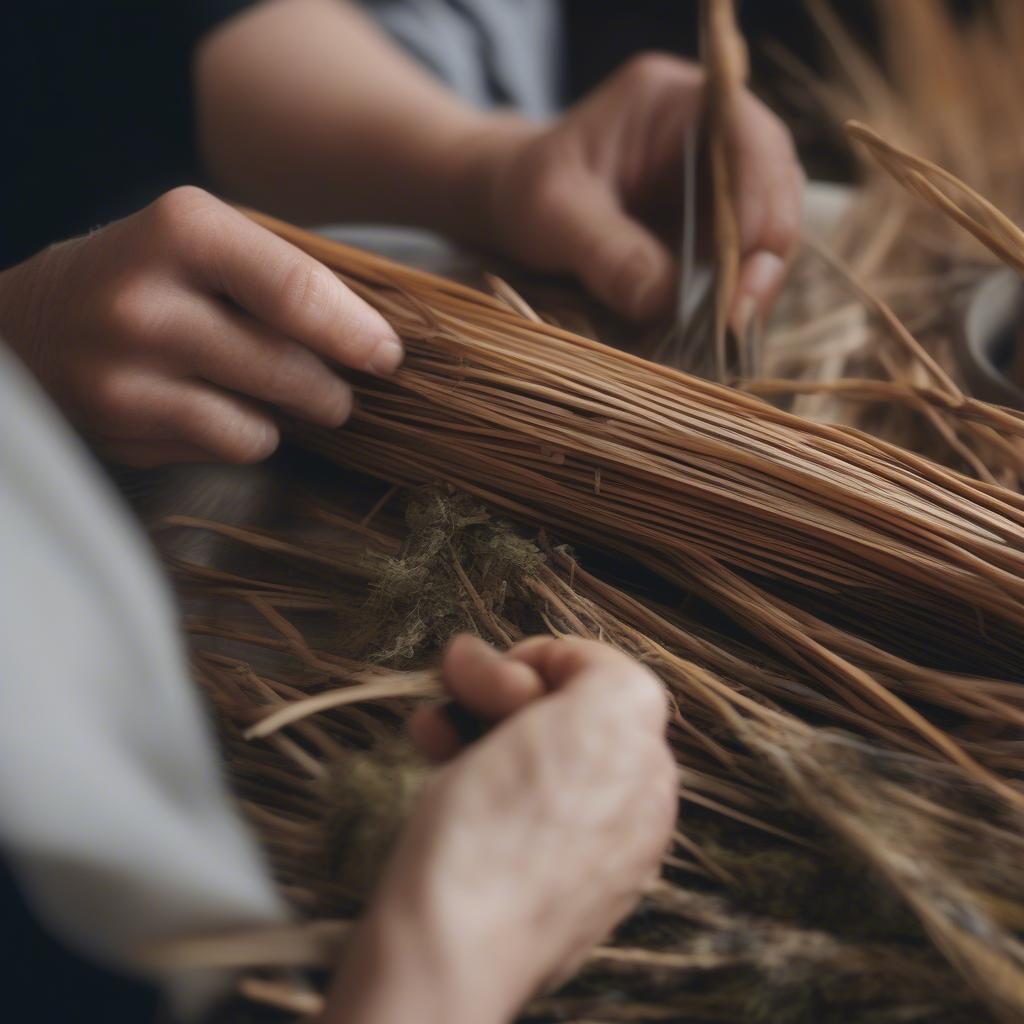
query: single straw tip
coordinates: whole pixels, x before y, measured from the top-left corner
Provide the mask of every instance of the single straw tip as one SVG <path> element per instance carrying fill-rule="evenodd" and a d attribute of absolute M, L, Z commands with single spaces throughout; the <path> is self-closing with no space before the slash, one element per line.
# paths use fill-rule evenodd
<path fill-rule="evenodd" d="M 268 735 L 275 731 L 273 721 L 276 716 L 272 713 L 265 718 L 249 727 L 242 732 L 243 739 L 247 741 L 264 738 Z"/>
<path fill-rule="evenodd" d="M 870 138 L 875 137 L 875 132 L 867 125 L 863 122 L 857 119 L 849 119 L 844 122 L 843 127 L 846 134 L 855 138 Z"/>

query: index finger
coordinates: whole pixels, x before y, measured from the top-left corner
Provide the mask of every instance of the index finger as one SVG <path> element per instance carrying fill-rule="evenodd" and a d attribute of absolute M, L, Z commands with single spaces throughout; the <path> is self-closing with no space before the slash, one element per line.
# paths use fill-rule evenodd
<path fill-rule="evenodd" d="M 737 177 L 736 186 L 743 255 L 764 251 L 785 260 L 799 239 L 802 215 L 803 173 L 791 134 L 782 121 L 749 92 L 744 92 L 737 106 L 736 118 L 730 129 L 730 142 L 736 163 Z"/>
<path fill-rule="evenodd" d="M 743 255 L 731 315 L 732 326 L 742 336 L 756 312 L 764 314 L 770 307 L 784 280 L 788 258 L 799 240 L 802 219 L 803 173 L 790 134 L 781 121 L 749 93 L 745 91 L 738 105 L 735 123 L 731 126 L 730 139 L 737 167 L 737 207 Z"/>
<path fill-rule="evenodd" d="M 207 286 L 230 299 L 255 318 L 328 359 L 352 369 L 387 376 L 398 368 L 405 352 L 396 333 L 378 312 L 352 292 L 329 268 L 227 205 L 219 203 L 207 210 L 197 241 L 187 251 L 189 267 Z"/>

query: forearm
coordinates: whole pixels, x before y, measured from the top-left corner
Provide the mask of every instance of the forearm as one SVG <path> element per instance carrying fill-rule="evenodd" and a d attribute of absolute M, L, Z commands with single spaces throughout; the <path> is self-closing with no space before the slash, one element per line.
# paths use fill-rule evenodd
<path fill-rule="evenodd" d="M 480 204 L 472 168 L 479 152 L 532 129 L 512 116 L 487 115 L 468 107 L 405 56 L 354 5 L 336 0 L 269 0 L 214 31 L 198 48 L 195 68 L 200 149 L 215 181 L 233 196 L 299 221 L 374 220 L 411 223 L 463 237 L 476 236 Z"/>
<path fill-rule="evenodd" d="M 46 322 L 46 314 L 53 309 L 52 291 L 58 286 L 67 261 L 69 245 L 65 243 L 44 250 L 19 264 L 0 272 L 0 339 L 18 354 L 45 386 L 49 386 L 49 379 L 56 353 L 42 343 L 41 338 L 53 329 Z"/>

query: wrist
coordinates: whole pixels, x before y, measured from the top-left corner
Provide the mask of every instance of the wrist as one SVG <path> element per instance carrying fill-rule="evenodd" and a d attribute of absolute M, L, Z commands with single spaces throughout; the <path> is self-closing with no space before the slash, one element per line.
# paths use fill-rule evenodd
<path fill-rule="evenodd" d="M 479 114 L 451 138 L 439 157 L 439 189 L 441 218 L 435 229 L 462 242 L 483 247 L 492 247 L 500 243 L 500 216 L 502 183 L 517 154 L 544 130 L 544 126 L 513 113 Z"/>
<path fill-rule="evenodd" d="M 507 1024 L 519 1007 L 502 1005 L 495 987 L 469 965 L 471 943 L 459 941 L 452 943 L 437 934 L 419 916 L 391 906 L 374 907 L 353 934 L 345 956 L 332 982 L 327 1008 L 319 1024 L 479 1024 Z"/>

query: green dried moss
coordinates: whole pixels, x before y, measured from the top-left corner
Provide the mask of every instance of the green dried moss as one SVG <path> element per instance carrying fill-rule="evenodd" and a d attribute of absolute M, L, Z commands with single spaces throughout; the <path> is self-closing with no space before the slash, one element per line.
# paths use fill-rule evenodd
<path fill-rule="evenodd" d="M 455 565 L 461 568 L 487 611 L 528 631 L 539 628 L 539 619 L 529 606 L 522 583 L 544 560 L 538 547 L 518 534 L 508 522 L 496 518 L 467 496 L 430 488 L 414 492 L 406 508 L 407 537 L 398 557 L 371 556 L 369 566 L 372 578 L 369 599 L 343 627 L 353 654 L 384 666 L 403 668 L 429 660 L 456 634 L 466 630 L 494 640 Z"/>
<path fill-rule="evenodd" d="M 422 788 L 428 777 L 429 768 L 408 745 L 397 740 L 393 745 L 368 752 L 354 752 L 332 765 L 324 785 L 324 815 L 322 837 L 326 877 L 331 889 L 328 901 L 336 912 L 353 913 L 365 905 Z"/>

